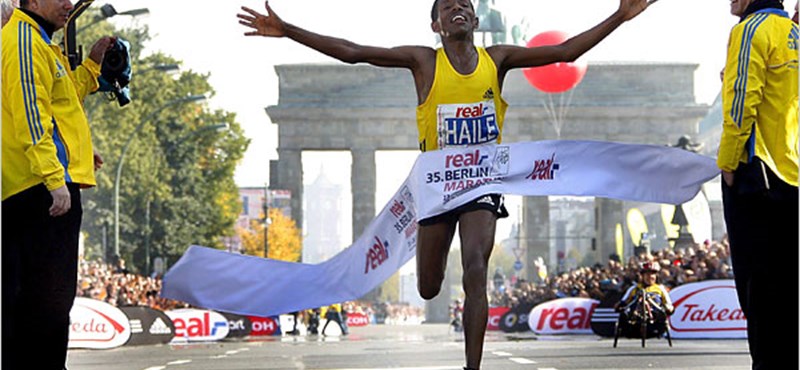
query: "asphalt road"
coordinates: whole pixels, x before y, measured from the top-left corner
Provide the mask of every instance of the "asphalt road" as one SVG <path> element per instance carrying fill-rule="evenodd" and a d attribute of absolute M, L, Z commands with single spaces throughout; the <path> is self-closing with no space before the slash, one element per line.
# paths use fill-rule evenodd
<path fill-rule="evenodd" d="M 177 344 L 153 346 L 128 346 L 107 350 L 70 350 L 68 364 L 69 370 L 177 370 L 182 369 L 217 370 L 284 369 L 372 370 L 383 369 L 408 370 L 460 370 L 464 364 L 463 339 L 460 333 L 450 332 L 447 325 L 430 324 L 428 325 L 390 326 L 382 325 L 351 328 L 351 334 L 345 337 L 297 336 L 272 337 L 268 339 L 228 341 L 198 344 Z M 671 348 L 665 339 L 649 340 L 643 349 L 639 340 L 621 339 L 617 348 L 612 348 L 613 340 L 590 336 L 541 337 L 531 333 L 510 335 L 497 332 L 488 332 L 485 345 L 482 369 L 527 369 L 550 370 L 583 369 L 665 369 L 748 370 L 750 366 L 746 340 L 674 340 Z"/>

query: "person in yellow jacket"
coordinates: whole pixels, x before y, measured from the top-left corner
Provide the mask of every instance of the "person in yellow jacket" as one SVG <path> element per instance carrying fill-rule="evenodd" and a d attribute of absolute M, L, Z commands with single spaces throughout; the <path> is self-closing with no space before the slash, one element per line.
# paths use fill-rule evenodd
<path fill-rule="evenodd" d="M 242 6 L 244 13 L 238 15 L 239 23 L 249 28 L 246 36 L 286 37 L 346 63 L 369 63 L 377 66 L 409 69 L 413 76 L 418 99 L 417 122 L 420 150 L 425 151 L 447 148 L 498 144 L 502 138 L 503 119 L 507 104 L 501 96 L 504 80 L 509 70 L 575 60 L 602 40 L 623 23 L 635 17 L 649 5 L 648 0 L 620 0 L 618 11 L 596 26 L 559 45 L 531 48 L 508 45 L 495 45 L 485 48 L 475 47 L 474 32 L 478 29 L 479 21 L 471 0 L 433 0 L 431 12 L 431 29 L 441 37 L 442 47 L 437 50 L 423 46 L 404 46 L 391 48 L 364 46 L 345 40 L 314 33 L 284 21 L 265 3 L 266 15 Z M 464 313 L 466 368 L 476 369 L 480 367 L 488 313 L 487 288 L 488 261 L 493 247 L 497 219 L 508 215 L 503 206 L 501 194 L 493 194 L 478 198 L 451 212 L 419 222 L 416 257 L 417 261 L 418 290 L 424 299 L 432 299 L 440 293 L 448 253 L 457 225 L 460 231 L 465 296 Z"/>
<path fill-rule="evenodd" d="M 73 4 L 68 0 L 21 0 L 2 30 L 2 339 L 2 368 L 61 369 L 65 367 L 68 336 L 69 315 L 76 293 L 79 233 L 82 214 L 79 188 L 95 186 L 95 161 L 89 127 L 82 105 L 83 98 L 98 87 L 97 79 L 104 54 L 114 40 L 110 37 L 101 38 L 93 47 L 88 58 L 74 72 L 53 37 L 54 32 L 64 27 Z M 23 357 L 24 347 L 36 343 L 36 355 Z"/>
<path fill-rule="evenodd" d="M 740 22 L 731 30 L 723 79 L 722 97 L 724 122 L 717 161 L 723 177 L 722 185 L 724 212 L 730 247 L 738 299 L 747 321 L 749 347 L 754 369 L 798 368 L 798 357 L 793 353 L 778 348 L 798 348 L 798 318 L 796 314 L 782 315 L 774 311 L 794 313 L 798 311 L 798 38 L 798 25 L 792 21 L 779 0 L 737 0 L 731 2 L 731 14 L 740 17 Z M 775 269 L 775 252 L 788 262 Z"/>
<path fill-rule="evenodd" d="M 342 305 L 338 303 L 327 306 L 326 310 L 323 314 L 326 320 L 325 324 L 320 332 L 324 336 L 326 336 L 325 331 L 328 326 L 331 322 L 335 322 L 340 326 L 341 335 L 345 336 L 349 334 L 348 327 L 346 321 L 346 317 Z"/>

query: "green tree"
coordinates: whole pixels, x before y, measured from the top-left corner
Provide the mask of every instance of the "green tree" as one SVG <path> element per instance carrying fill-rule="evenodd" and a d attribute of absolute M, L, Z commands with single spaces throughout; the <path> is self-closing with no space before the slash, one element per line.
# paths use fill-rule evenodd
<path fill-rule="evenodd" d="M 125 157 L 120 179 L 120 254 L 135 271 L 143 272 L 148 265 L 146 256 L 164 256 L 171 265 L 192 244 L 222 248 L 221 237 L 232 235 L 240 207 L 237 187 L 233 179 L 234 171 L 249 143 L 236 119 L 235 114 L 221 110 L 211 110 L 203 103 L 166 104 L 191 95 L 214 96 L 214 91 L 208 80 L 209 75 L 187 70 L 176 75 L 164 72 L 156 67 L 181 62 L 161 52 L 143 57 L 142 51 L 150 36 L 146 27 L 116 30 L 109 22 L 99 22 L 78 33 L 78 43 L 88 53 L 95 40 L 104 35 L 116 35 L 131 43 L 132 78 L 130 88 L 131 103 L 122 107 L 106 93 L 99 92 L 86 97 L 85 106 L 92 130 L 94 148 L 104 159 L 104 167 L 96 173 L 97 187 L 83 191 L 84 215 L 83 228 L 88 236 L 85 243 L 87 258 L 112 255 L 114 246 L 114 189 L 115 171 L 125 144 L 140 123 L 147 121 L 133 138 Z M 91 19 L 97 11 L 91 8 L 81 19 Z M 210 130 L 223 125 L 227 130 Z"/>
<path fill-rule="evenodd" d="M 400 296 L 399 288 L 400 286 L 400 276 L 399 271 L 390 277 L 380 285 L 380 297 L 381 301 L 388 302 L 399 302 Z"/>

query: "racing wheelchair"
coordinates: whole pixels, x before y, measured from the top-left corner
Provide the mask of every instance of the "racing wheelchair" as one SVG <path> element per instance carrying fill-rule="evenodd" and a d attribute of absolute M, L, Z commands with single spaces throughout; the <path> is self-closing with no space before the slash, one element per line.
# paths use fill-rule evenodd
<path fill-rule="evenodd" d="M 618 308 L 619 313 L 619 317 L 615 325 L 614 334 L 614 342 L 613 347 L 616 348 L 620 336 L 633 339 L 640 338 L 642 347 L 646 347 L 646 339 L 651 338 L 658 338 L 666 336 L 670 347 L 673 347 L 669 330 L 668 317 L 672 312 L 668 312 L 665 307 L 648 297 L 648 293 L 642 290 L 638 290 L 634 298 L 630 304 Z"/>

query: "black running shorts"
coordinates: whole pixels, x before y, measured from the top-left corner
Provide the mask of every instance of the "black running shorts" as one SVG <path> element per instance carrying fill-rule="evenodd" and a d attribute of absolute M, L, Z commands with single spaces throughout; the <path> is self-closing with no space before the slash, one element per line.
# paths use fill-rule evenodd
<path fill-rule="evenodd" d="M 478 210 L 489 210 L 499 218 L 505 218 L 510 215 L 504 205 L 503 196 L 500 194 L 488 194 L 479 197 L 455 209 L 442 214 L 421 220 L 417 223 L 420 225 L 425 226 L 446 222 L 457 221 L 461 214 Z"/>

